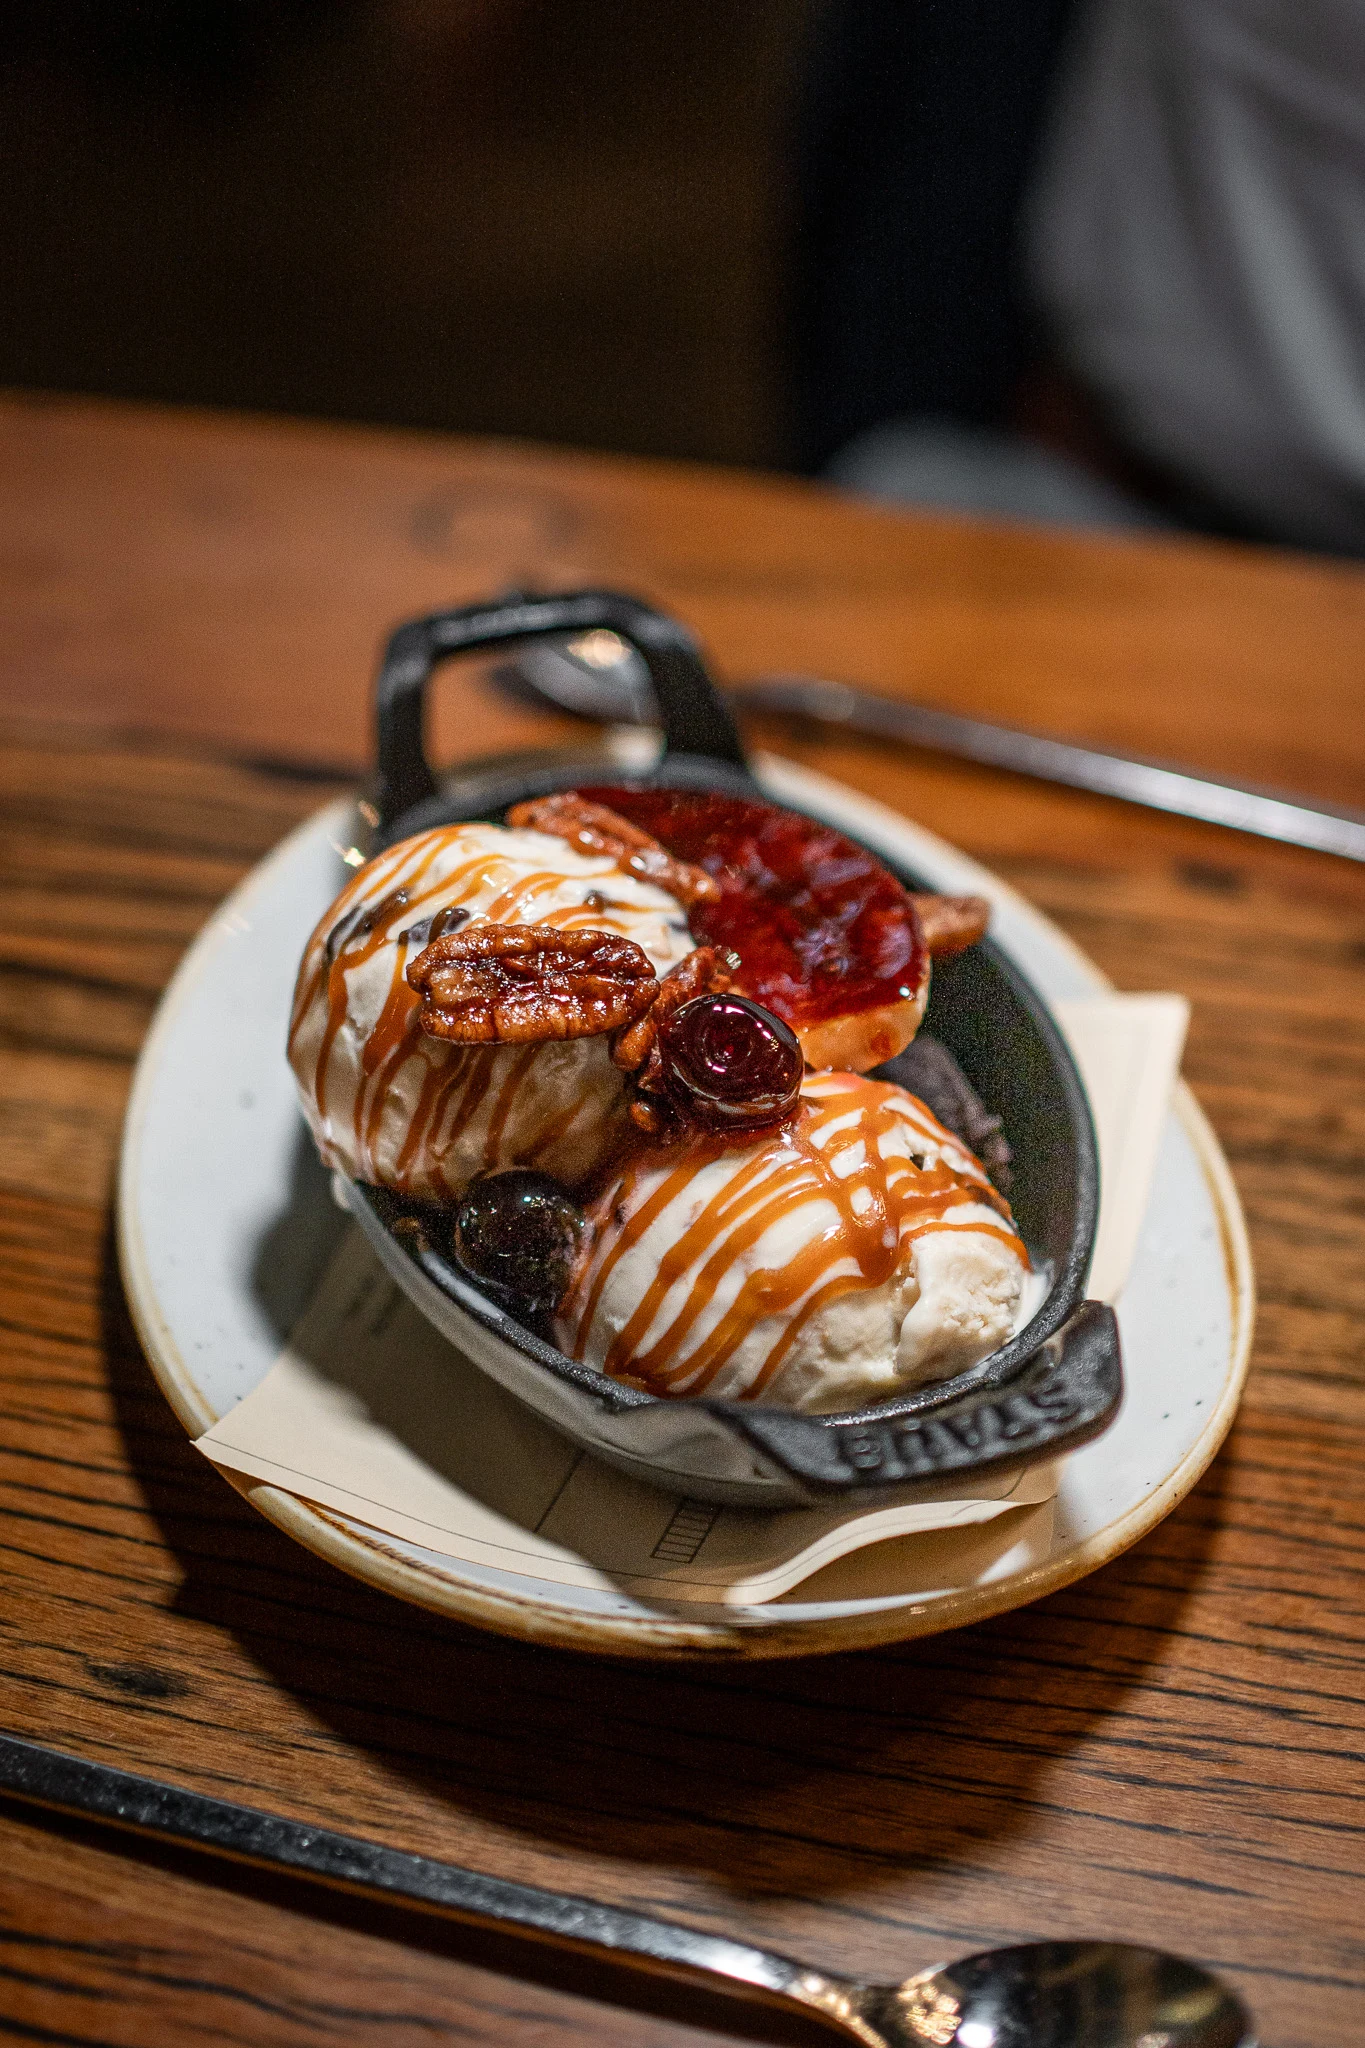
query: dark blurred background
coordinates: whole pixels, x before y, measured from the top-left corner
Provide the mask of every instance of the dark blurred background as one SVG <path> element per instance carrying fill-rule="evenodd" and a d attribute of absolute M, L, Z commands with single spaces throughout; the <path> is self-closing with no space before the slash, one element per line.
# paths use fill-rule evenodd
<path fill-rule="evenodd" d="M 780 464 L 791 448 L 781 310 L 790 231 L 792 121 L 818 1 L 814 0 L 287 0 L 8 0 L 0 75 L 0 383 L 537 437 L 616 450 Z"/>
<path fill-rule="evenodd" d="M 1062 20 L 1065 0 L 452 0 L 11 0 L 0 81 L 0 382 L 544 438 L 625 451 L 815 469 L 859 429 L 901 412 L 995 421 L 1008 409 L 1025 349 L 1011 281 L 1014 213 Z"/>
<path fill-rule="evenodd" d="M 1365 26 L 1359 0 L 1028 0 L 319 0 L 9 0 L 0 25 L 0 384 L 528 437 L 606 450 L 798 469 L 882 498 L 1065 525 L 1177 526 L 1365 554 L 1365 125 Z"/>

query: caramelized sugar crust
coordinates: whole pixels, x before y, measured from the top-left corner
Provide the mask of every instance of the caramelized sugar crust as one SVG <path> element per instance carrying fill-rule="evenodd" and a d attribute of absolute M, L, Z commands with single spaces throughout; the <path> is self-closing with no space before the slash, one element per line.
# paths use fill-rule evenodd
<path fill-rule="evenodd" d="M 579 793 L 590 803 L 616 812 L 683 861 L 704 870 L 718 885 L 718 893 L 690 905 L 690 927 L 699 942 L 739 957 L 732 971 L 734 988 L 772 1011 L 798 1032 L 810 1064 L 872 1066 L 900 1051 L 915 1033 L 928 990 L 929 954 L 913 898 L 881 862 L 846 836 L 807 817 L 756 800 L 664 788 L 593 787 Z"/>

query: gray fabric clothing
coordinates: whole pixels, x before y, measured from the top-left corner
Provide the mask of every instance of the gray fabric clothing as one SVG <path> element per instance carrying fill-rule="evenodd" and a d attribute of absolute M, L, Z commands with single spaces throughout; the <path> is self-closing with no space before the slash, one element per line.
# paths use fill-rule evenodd
<path fill-rule="evenodd" d="M 1129 530 L 1168 524 L 1155 513 L 1062 454 L 1005 433 L 943 418 L 887 422 L 858 437 L 837 454 L 824 473 L 836 485 L 878 499 L 1053 526 Z"/>
<path fill-rule="evenodd" d="M 1365 0 L 1093 0 L 1079 22 L 1029 203 L 1027 262 L 1031 287 L 1062 356 L 1105 405 L 1117 432 L 1133 451 L 1258 531 L 1307 545 L 1365 554 Z"/>

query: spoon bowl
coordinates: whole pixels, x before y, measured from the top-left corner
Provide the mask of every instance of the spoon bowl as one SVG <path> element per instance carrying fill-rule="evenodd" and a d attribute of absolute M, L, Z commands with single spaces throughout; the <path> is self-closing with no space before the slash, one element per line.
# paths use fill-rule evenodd
<path fill-rule="evenodd" d="M 1193 1964 L 1162 1951 L 1107 1942 L 1047 1942 L 985 1951 L 917 1975 L 894 1988 L 866 1986 L 851 2035 L 889 2048 L 1083 2048 L 1253 2048 L 1249 2017 L 1238 1999 L 1212 1975 Z"/>

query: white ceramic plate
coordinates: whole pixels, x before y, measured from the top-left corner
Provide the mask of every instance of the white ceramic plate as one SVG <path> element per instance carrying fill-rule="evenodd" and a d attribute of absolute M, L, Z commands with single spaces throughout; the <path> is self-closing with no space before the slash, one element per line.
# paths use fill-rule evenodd
<path fill-rule="evenodd" d="M 1230 1426 L 1245 1376 L 1253 1316 L 1252 1276 L 1243 1220 L 1225 1159 L 1183 1083 L 1164 1134 L 1152 1201 L 1130 1280 L 1119 1305 L 1127 1391 L 1118 1419 L 1103 1437 L 1067 1460 L 1057 1502 L 1004 1517 L 976 1531 L 904 1538 L 825 1571 L 780 1601 L 736 1611 L 642 1601 L 617 1591 L 576 1588 L 451 1559 L 386 1536 L 272 1487 L 233 1479 L 257 1508 L 311 1550 L 385 1591 L 503 1633 L 617 1654 L 774 1656 L 823 1651 L 944 1630 L 1042 1596 L 1093 1570 L 1148 1532 L 1196 1482 Z M 155 1375 L 186 1428 L 196 1437 L 260 1382 L 312 1292 L 343 1223 L 301 1123 L 282 1047 L 296 965 L 308 933 L 345 878 L 341 855 L 353 840 L 353 810 L 343 801 L 306 822 L 245 880 L 192 946 L 164 998 L 138 1065 L 121 1159 L 119 1247 L 130 1303 Z M 1110 984 L 1062 933 L 994 877 L 943 842 L 836 783 L 769 757 L 757 769 L 772 796 L 818 814 L 907 863 L 943 892 L 987 894 L 994 906 L 993 934 L 1050 1002 L 1105 993 Z"/>

